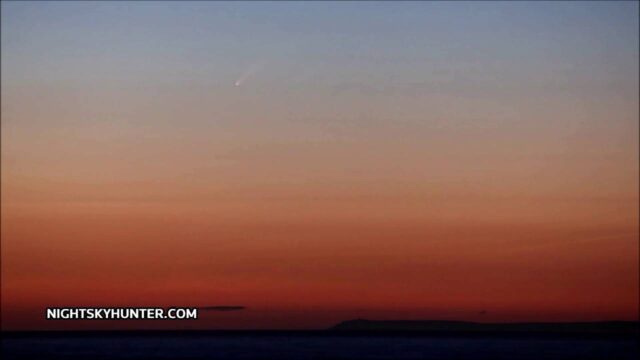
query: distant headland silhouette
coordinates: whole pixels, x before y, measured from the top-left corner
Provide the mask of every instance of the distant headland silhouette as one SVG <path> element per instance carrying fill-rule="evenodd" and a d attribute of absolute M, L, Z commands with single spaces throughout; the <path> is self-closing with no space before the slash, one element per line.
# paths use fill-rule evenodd
<path fill-rule="evenodd" d="M 512 323 L 482 323 L 462 321 L 438 320 L 377 320 L 355 319 L 342 322 L 328 329 L 334 331 L 373 331 L 392 332 L 396 331 L 405 332 L 460 333 L 476 333 L 480 334 L 493 333 L 506 333 L 569 334 L 614 335 L 640 335 L 640 321 L 610 321 L 588 322 L 534 322 Z"/>

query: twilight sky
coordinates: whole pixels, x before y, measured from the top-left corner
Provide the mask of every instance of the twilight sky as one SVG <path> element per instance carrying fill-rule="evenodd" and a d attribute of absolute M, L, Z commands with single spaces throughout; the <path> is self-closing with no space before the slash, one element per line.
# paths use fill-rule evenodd
<path fill-rule="evenodd" d="M 2 77 L 2 329 L 30 329 L 74 327 L 319 328 L 350 318 L 452 319 L 486 321 L 638 319 L 638 88 L 638 2 L 311 2 L 273 2 L 221 3 L 201 2 L 3 2 L 1 23 Z M 51 323 L 44 320 L 45 306 L 207 306 L 227 304 L 247 306 L 243 311 L 203 314 L 199 321 L 144 324 L 120 322 Z"/>

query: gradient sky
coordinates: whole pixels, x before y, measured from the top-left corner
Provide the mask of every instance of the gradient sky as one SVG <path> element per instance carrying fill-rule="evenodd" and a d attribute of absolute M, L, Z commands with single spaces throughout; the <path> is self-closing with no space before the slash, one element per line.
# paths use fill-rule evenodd
<path fill-rule="evenodd" d="M 170 328 L 320 328 L 349 318 L 503 321 L 638 319 L 638 55 L 638 2 L 330 2 L 222 3 L 200 2 L 2 2 L 2 329 L 165 327 Z M 70 323 L 44 321 L 45 306 L 123 306 L 162 306 L 244 305 L 247 310 L 204 314 L 197 322 L 125 323 L 94 322 Z"/>

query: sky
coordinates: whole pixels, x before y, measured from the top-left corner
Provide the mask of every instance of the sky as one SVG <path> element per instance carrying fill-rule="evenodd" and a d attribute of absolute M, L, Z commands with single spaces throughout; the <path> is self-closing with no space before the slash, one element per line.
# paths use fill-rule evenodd
<path fill-rule="evenodd" d="M 638 2 L 169 2 L 1 2 L 2 329 L 135 328 L 320 329 L 348 319 L 447 319 L 481 321 L 532 321 L 631 320 L 639 317 L 638 187 L 639 75 Z M 214 306 L 243 305 L 244 311 L 203 312 L 198 321 L 126 322 L 55 322 L 43 320 L 46 306 Z"/>

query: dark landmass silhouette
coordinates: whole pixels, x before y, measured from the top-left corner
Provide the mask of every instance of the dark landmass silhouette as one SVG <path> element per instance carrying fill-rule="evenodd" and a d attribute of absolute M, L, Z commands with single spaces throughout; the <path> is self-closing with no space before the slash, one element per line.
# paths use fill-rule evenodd
<path fill-rule="evenodd" d="M 227 305 L 219 305 L 217 306 L 209 306 L 199 307 L 199 310 L 206 311 L 237 311 L 246 309 L 246 307 L 244 306 L 239 306 L 231 305 L 233 306 Z"/>
<path fill-rule="evenodd" d="M 333 331 L 343 331 L 392 332 L 396 331 L 405 332 L 464 333 L 510 333 L 581 334 L 604 335 L 640 335 L 640 322 L 634 321 L 611 321 L 589 322 L 551 322 L 529 323 L 481 323 L 461 321 L 431 320 L 376 320 L 356 319 L 342 322 L 329 329 Z"/>

